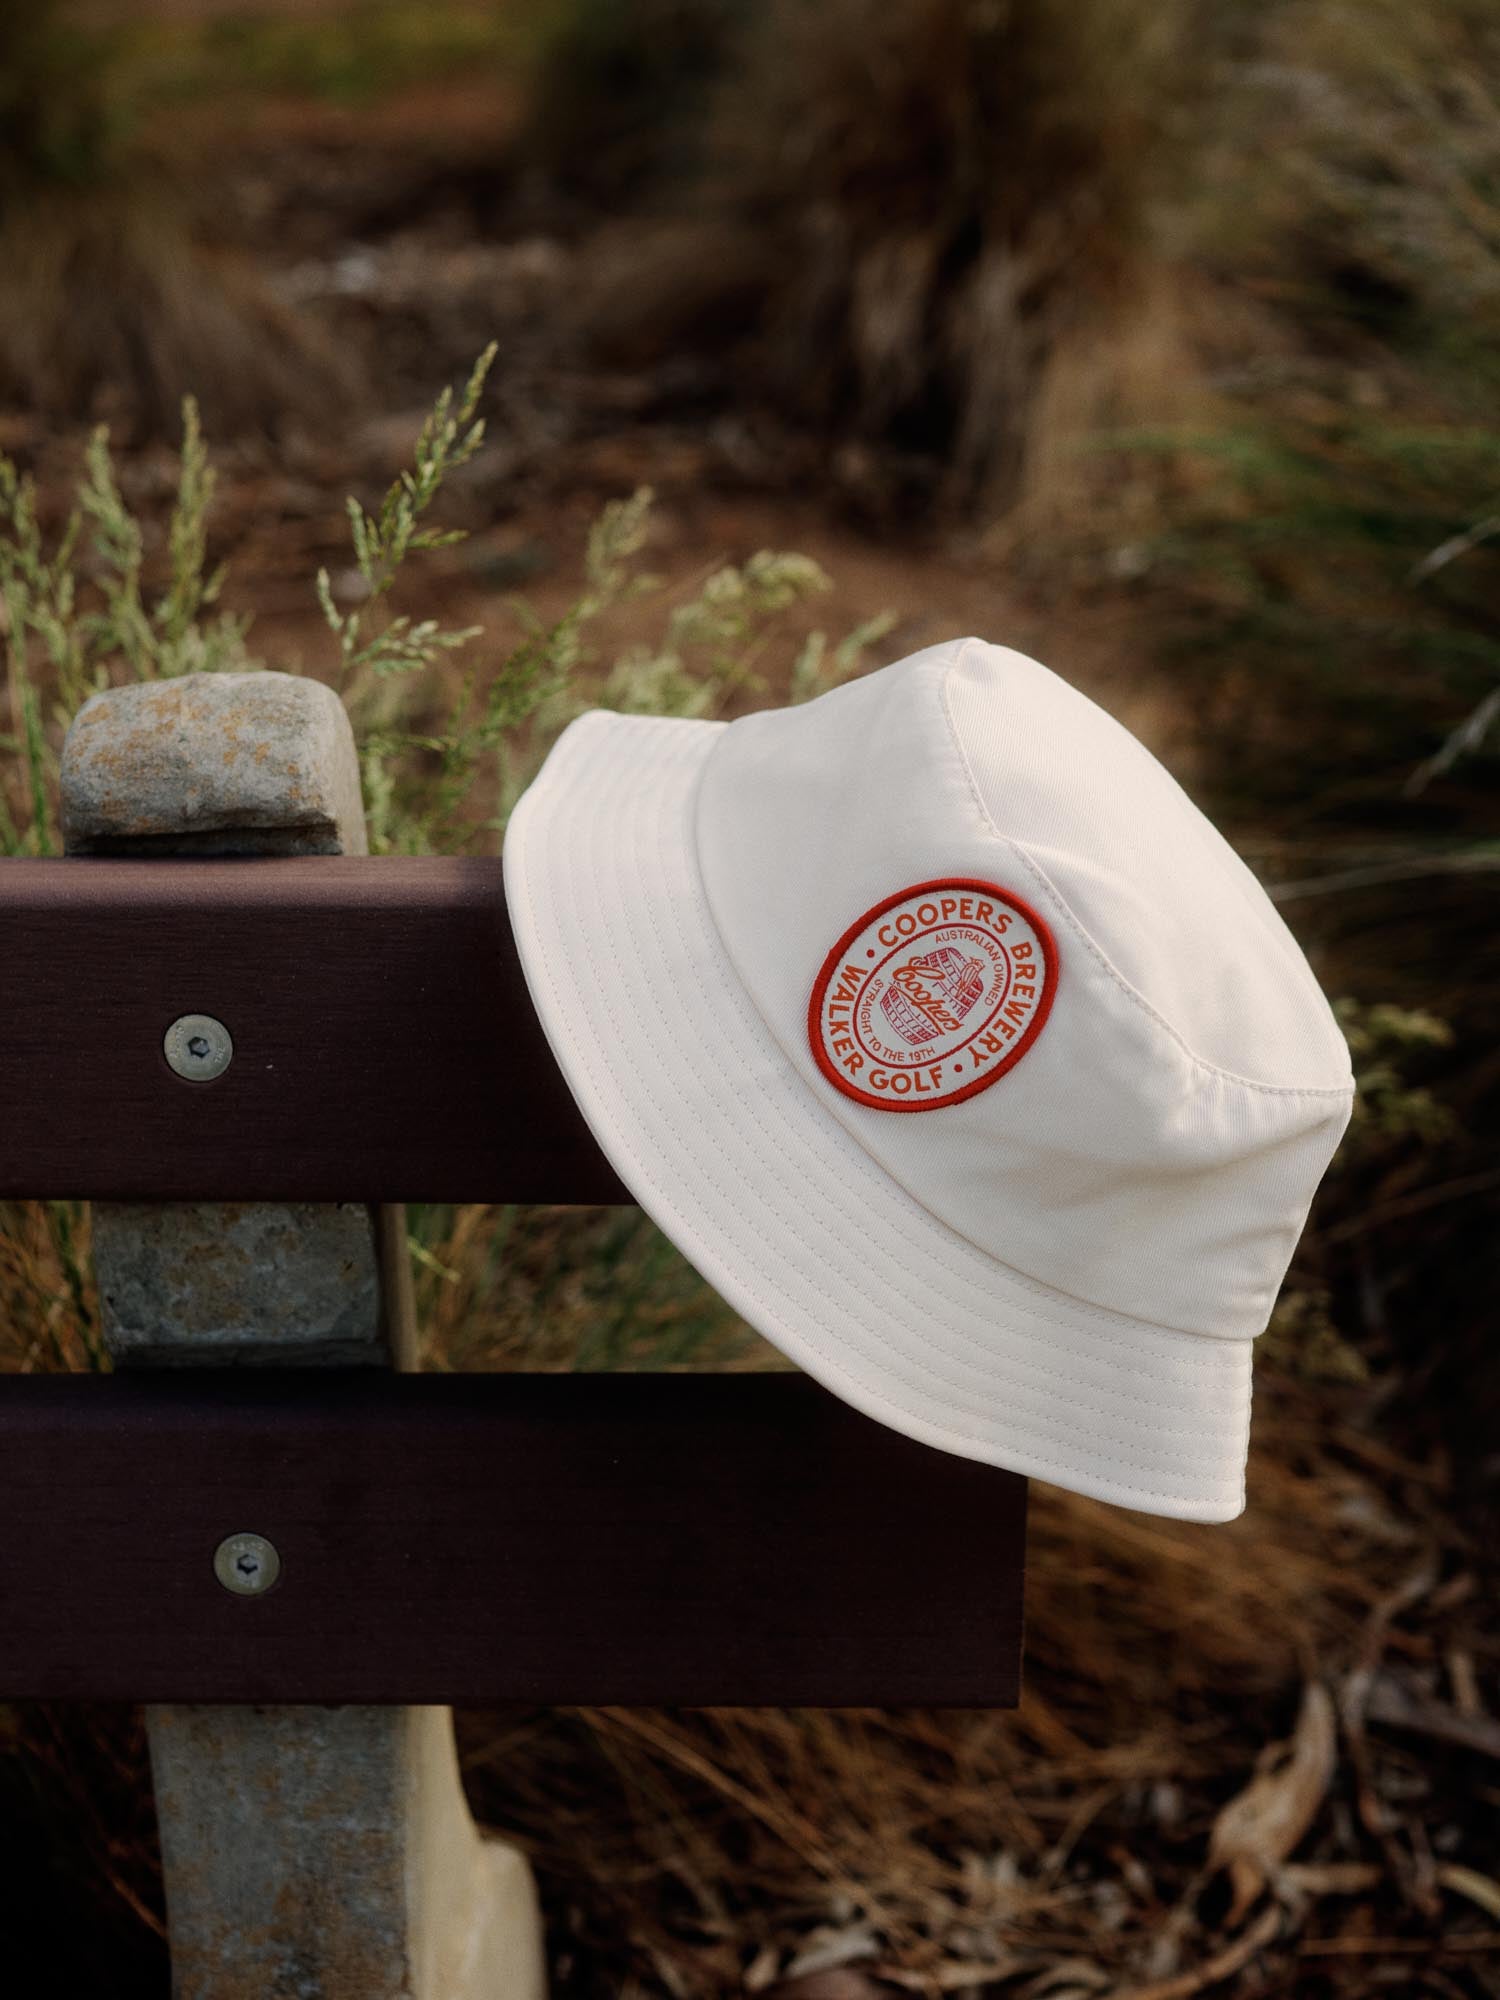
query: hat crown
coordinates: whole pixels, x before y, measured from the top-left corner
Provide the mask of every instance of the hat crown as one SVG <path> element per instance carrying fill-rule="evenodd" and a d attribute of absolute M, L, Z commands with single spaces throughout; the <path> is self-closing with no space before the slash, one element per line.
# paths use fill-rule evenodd
<path fill-rule="evenodd" d="M 1080 1301 L 1185 1331 L 1243 1337 L 1263 1327 L 1318 1179 L 1348 1116 L 1348 1051 L 1301 952 L 1255 879 L 1155 758 L 1095 704 L 1025 656 L 971 639 L 933 648 L 803 706 L 744 718 L 722 732 L 703 770 L 697 806 L 698 855 L 708 902 L 732 963 L 777 1042 L 829 1111 L 909 1196 L 989 1256 Z M 835 949 L 901 893 L 937 883 L 988 884 L 1013 902 L 1022 934 L 1055 941 L 1055 980 L 997 1072 L 907 1118 L 849 1086 L 809 1037 L 809 1001 Z M 909 1001 L 959 1049 L 964 966 L 912 967 L 965 943 L 928 929 L 904 964 L 906 991 L 883 1009 L 892 1032 L 920 1040 Z M 885 949 L 879 922 L 860 942 L 850 977 Z"/>
<path fill-rule="evenodd" d="M 1011 845 L 1036 888 L 1049 899 L 1071 941 L 1100 958 L 1197 1060 L 1252 1082 L 1276 1086 L 1344 1087 L 1350 1082 L 1347 1045 L 1301 950 L 1255 876 L 1167 770 L 1128 729 L 1050 670 L 1020 654 L 972 640 L 954 650 L 938 690 L 979 809 L 998 841 Z"/>

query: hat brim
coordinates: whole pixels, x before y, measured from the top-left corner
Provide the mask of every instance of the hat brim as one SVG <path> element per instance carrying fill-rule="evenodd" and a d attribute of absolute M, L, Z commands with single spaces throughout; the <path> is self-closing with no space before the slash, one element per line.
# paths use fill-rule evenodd
<path fill-rule="evenodd" d="M 1059 1293 L 998 1262 L 930 1213 L 865 1152 L 779 1045 L 736 973 L 710 909 L 696 856 L 695 803 L 702 771 L 723 724 L 593 713 L 570 726 L 510 820 L 504 852 L 508 907 L 534 1003 L 559 1063 L 600 1146 L 641 1206 L 742 1318 L 836 1394 L 877 1420 L 927 1444 L 1149 1513 L 1205 1522 L 1229 1520 L 1243 1510 L 1252 1343 L 1163 1329 Z"/>

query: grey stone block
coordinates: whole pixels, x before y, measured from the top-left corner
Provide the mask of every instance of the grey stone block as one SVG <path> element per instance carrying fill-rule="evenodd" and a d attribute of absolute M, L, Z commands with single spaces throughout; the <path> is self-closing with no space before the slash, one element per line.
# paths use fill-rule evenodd
<path fill-rule="evenodd" d="M 95 1254 L 107 1345 L 119 1366 L 250 1364 L 278 1366 L 387 1365 L 390 1357 L 382 1336 L 375 1225 L 370 1209 L 360 1204 L 112 1204 L 96 1211 Z"/>
<path fill-rule="evenodd" d="M 544 2000 L 541 1929 L 529 1867 L 517 1850 L 479 1835 L 462 1794 L 448 1709 L 152 1707 L 147 1716 L 163 1851 L 176 2000 Z M 349 1204 L 96 1204 L 93 1237 L 109 1349 L 119 1365 L 412 1363 L 415 1340 L 403 1210 Z M 366 841 L 353 736 L 338 697 L 321 684 L 275 673 L 247 673 L 128 687 L 94 696 L 77 717 L 63 751 L 63 819 L 69 853 L 177 854 L 365 853 Z"/>
<path fill-rule="evenodd" d="M 348 717 L 334 690 L 314 680 L 269 671 L 196 675 L 103 691 L 84 704 L 67 735 L 62 758 L 62 804 L 65 844 L 69 853 L 365 853 L 367 846 L 355 747 Z"/>
<path fill-rule="evenodd" d="M 165 1867 L 175 2000 L 545 2000 L 540 1927 L 530 1869 L 518 1850 L 482 1839 L 463 1807 L 449 1710 L 438 1708 L 156 1708 L 148 1716 Z"/>
<path fill-rule="evenodd" d="M 203 674 L 106 690 L 88 700 L 67 734 L 60 771 L 66 851 L 73 854 L 238 854 L 367 852 L 356 745 L 344 706 L 328 686 L 281 672 Z M 376 1241 L 368 1211 L 352 1204 L 96 1204 L 93 1237 L 108 1344 L 119 1365 L 389 1365 L 393 1344 L 404 1359 L 415 1342 L 382 1295 Z"/>

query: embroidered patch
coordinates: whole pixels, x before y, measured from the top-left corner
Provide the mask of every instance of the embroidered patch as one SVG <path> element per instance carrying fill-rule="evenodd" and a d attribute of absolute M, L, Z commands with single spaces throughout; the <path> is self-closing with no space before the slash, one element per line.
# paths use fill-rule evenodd
<path fill-rule="evenodd" d="M 807 1017 L 812 1051 L 824 1075 L 848 1098 L 887 1111 L 922 1111 L 961 1101 L 986 1088 L 1017 1063 L 1040 1034 L 1055 996 L 1058 965 L 1055 943 L 1044 919 L 1019 897 L 988 882 L 959 879 L 926 882 L 897 893 L 861 916 L 832 948 L 814 984 Z"/>

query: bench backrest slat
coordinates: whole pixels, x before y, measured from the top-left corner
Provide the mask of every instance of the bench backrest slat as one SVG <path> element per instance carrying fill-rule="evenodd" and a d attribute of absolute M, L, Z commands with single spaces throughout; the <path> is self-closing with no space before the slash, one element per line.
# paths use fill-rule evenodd
<path fill-rule="evenodd" d="M 103 1377 L 0 1378 L 0 1697 L 253 1701 L 1011 1705 L 1019 1687 L 1026 1480 L 922 1447 L 848 1409 L 805 1378 L 789 1376 L 456 1376 L 190 1371 Z M 214 1579 L 213 1554 L 222 1536 L 249 1531 L 268 1537 L 282 1560 L 281 1582 L 263 1598 L 233 1596 Z"/>
<path fill-rule="evenodd" d="M 305 857 L 292 859 L 0 861 L 0 1197 L 181 1200 L 625 1202 L 627 1196 L 577 1111 L 531 1006 L 508 923 L 498 860 Z M 210 1014 L 228 1026 L 236 1049 L 228 1071 L 212 1083 L 185 1082 L 170 1070 L 161 1047 L 167 1026 L 186 1013 Z"/>

